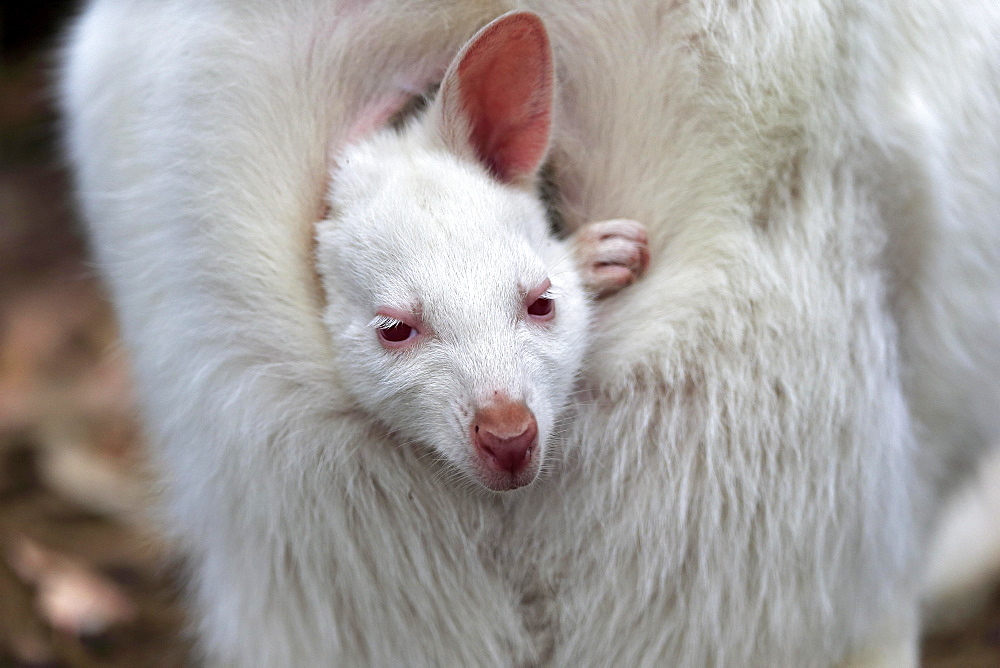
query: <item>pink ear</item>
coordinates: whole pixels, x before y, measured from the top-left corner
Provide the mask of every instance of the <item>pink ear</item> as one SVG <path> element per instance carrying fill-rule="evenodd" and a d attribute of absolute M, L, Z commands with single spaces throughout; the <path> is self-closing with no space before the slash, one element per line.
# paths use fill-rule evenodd
<path fill-rule="evenodd" d="M 459 151 L 471 149 L 477 158 L 501 180 L 509 183 L 518 182 L 535 175 L 547 152 L 552 112 L 553 72 L 550 44 L 543 23 L 537 15 L 529 12 L 511 12 L 500 17 L 481 29 L 460 52 L 446 74 L 442 84 L 438 107 L 440 129 L 446 141 Z"/>
<path fill-rule="evenodd" d="M 369 105 L 363 107 L 355 121 L 347 130 L 344 138 L 343 143 L 350 144 L 361 140 L 388 124 L 389 120 L 404 107 L 412 96 L 403 91 L 394 90 L 386 94 Z"/>
<path fill-rule="evenodd" d="M 363 100 L 361 106 L 352 114 L 353 122 L 346 126 L 342 136 L 338 136 L 339 145 L 354 143 L 363 139 L 383 127 L 415 97 L 426 92 L 434 82 L 440 80 L 443 65 L 434 66 L 430 63 L 423 63 L 421 67 L 416 67 L 400 72 L 391 80 L 388 88 L 369 100 Z"/>

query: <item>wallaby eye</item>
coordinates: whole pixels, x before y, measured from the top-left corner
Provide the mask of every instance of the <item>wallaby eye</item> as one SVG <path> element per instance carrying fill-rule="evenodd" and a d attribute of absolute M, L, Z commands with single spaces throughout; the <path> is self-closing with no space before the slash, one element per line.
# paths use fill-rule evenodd
<path fill-rule="evenodd" d="M 547 321 L 554 317 L 555 310 L 554 295 L 552 291 L 550 282 L 547 278 L 543 283 L 529 293 L 526 298 L 526 312 L 531 319 L 538 321 Z"/>
<path fill-rule="evenodd" d="M 375 328 L 378 338 L 384 347 L 392 349 L 406 348 L 412 345 L 420 334 L 420 330 L 402 319 L 409 317 L 400 312 L 386 309 L 390 312 L 380 311 L 369 325 Z"/>
<path fill-rule="evenodd" d="M 530 304 L 527 308 L 527 312 L 532 316 L 539 318 L 550 316 L 554 310 L 554 300 L 549 297 L 543 295 Z"/>
<path fill-rule="evenodd" d="M 403 343 L 416 335 L 416 330 L 405 323 L 398 322 L 389 326 L 377 329 L 380 338 L 389 343 Z"/>

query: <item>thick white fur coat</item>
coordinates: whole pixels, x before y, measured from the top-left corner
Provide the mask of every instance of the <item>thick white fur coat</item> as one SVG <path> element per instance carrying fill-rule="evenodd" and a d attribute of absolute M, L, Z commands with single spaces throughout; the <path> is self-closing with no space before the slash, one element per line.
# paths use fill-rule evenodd
<path fill-rule="evenodd" d="M 992 0 L 859 0 L 620 2 L 283 2 L 99 0 L 89 6 L 71 34 L 62 86 L 69 149 L 93 243 L 121 316 L 162 478 L 167 522 L 190 556 L 202 651 L 219 665 L 686 665 L 828 666 L 851 660 L 901 664 L 914 660 L 918 587 L 927 539 L 942 496 L 1000 432 L 1000 5 Z M 397 439 L 351 397 L 349 369 L 335 362 L 312 261 L 312 240 L 328 182 L 328 147 L 346 141 L 363 109 L 394 89 L 432 81 L 479 26 L 515 7 L 539 12 L 553 42 L 559 82 L 551 158 L 567 225 L 622 215 L 642 221 L 649 230 L 652 260 L 647 277 L 599 305 L 573 415 L 540 480 L 525 489 L 497 496 L 452 483 L 440 463 Z"/>

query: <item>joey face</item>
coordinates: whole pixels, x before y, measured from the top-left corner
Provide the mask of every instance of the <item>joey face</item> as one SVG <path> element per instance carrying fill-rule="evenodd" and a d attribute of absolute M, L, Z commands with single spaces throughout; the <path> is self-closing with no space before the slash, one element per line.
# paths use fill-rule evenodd
<path fill-rule="evenodd" d="M 331 185 L 331 217 L 318 226 L 317 264 L 327 295 L 325 318 L 342 373 L 357 403 L 411 447 L 430 447 L 447 465 L 495 491 L 513 489 L 533 482 L 542 466 L 558 417 L 568 401 L 586 342 L 588 311 L 569 248 L 549 235 L 542 207 L 519 188 L 498 183 L 478 167 L 445 153 L 402 149 L 399 137 L 385 135 L 346 153 Z"/>

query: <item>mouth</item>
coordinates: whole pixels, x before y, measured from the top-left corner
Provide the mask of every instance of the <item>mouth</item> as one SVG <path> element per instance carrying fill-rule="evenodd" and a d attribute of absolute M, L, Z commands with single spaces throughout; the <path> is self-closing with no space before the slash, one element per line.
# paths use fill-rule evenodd
<path fill-rule="evenodd" d="M 476 447 L 476 456 L 472 464 L 470 472 L 475 479 L 487 489 L 498 492 L 511 491 L 529 485 L 538 477 L 540 457 L 537 443 L 528 448 L 521 460 L 512 464 L 494 456 L 488 451 Z"/>

